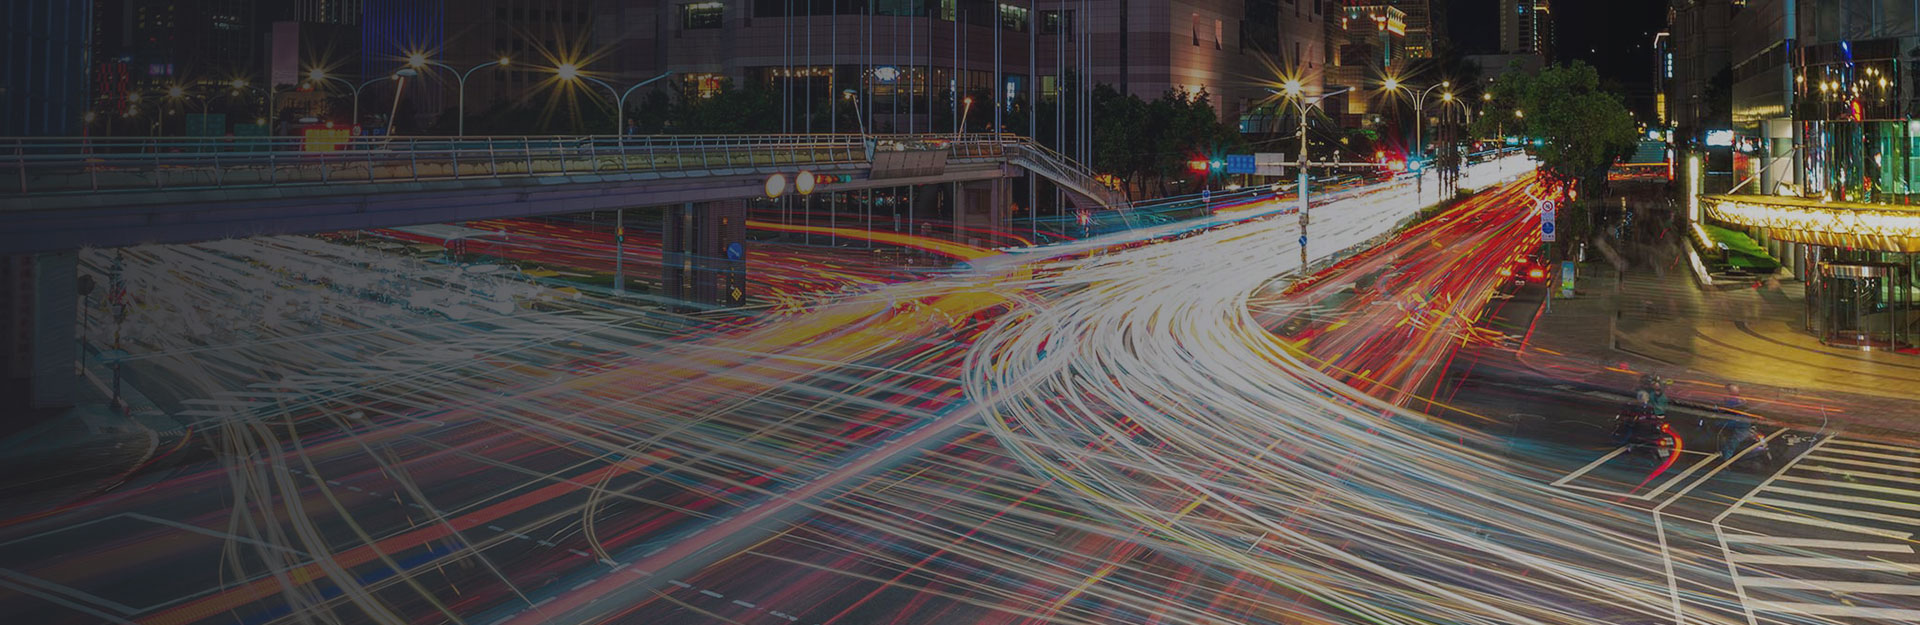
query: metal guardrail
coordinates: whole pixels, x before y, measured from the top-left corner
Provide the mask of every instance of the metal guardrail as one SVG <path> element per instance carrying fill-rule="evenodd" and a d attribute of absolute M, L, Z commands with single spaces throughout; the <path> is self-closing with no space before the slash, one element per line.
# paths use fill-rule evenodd
<path fill-rule="evenodd" d="M 0 138 L 0 197 L 91 193 L 329 185 L 619 173 L 652 173 L 664 177 L 690 177 L 866 165 L 875 149 L 948 149 L 950 161 L 1005 160 L 1009 148 L 1032 145 L 1023 137 L 990 134 L 930 135 L 793 134 L 781 135 L 528 136 L 514 137 L 357 137 L 334 139 L 293 137 L 155 138 Z"/>

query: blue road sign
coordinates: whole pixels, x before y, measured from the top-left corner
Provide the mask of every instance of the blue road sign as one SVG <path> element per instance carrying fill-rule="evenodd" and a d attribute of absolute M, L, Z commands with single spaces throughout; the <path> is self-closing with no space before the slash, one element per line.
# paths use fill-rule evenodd
<path fill-rule="evenodd" d="M 1307 245 L 1308 237 L 1303 235 L 1298 238 L 1299 245 L 1303 247 Z"/>
<path fill-rule="evenodd" d="M 1255 155 L 1247 154 L 1240 155 L 1225 155 L 1225 174 L 1257 174 L 1257 169 Z"/>
<path fill-rule="evenodd" d="M 742 243 L 738 242 L 732 242 L 727 245 L 726 250 L 727 259 L 731 261 L 739 261 L 744 259 L 744 247 Z"/>

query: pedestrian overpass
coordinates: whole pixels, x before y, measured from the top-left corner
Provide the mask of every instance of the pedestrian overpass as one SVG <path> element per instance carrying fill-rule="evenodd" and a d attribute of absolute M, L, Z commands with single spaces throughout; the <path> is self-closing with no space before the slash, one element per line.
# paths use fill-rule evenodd
<path fill-rule="evenodd" d="M 0 253 L 11 255 L 149 243 L 176 243 L 232 237 L 306 233 L 651 206 L 679 206 L 764 198 L 767 179 L 774 174 L 841 174 L 848 181 L 823 186 L 819 192 L 940 184 L 985 184 L 985 191 L 967 195 L 993 205 L 987 216 L 1002 216 L 1010 198 L 1003 181 L 1027 172 L 1055 183 L 1085 208 L 1121 209 L 1125 202 L 1078 164 L 1021 136 L 989 134 L 923 135 L 793 134 L 785 135 L 550 136 L 540 137 L 359 137 L 319 140 L 309 137 L 146 138 L 0 138 Z"/>

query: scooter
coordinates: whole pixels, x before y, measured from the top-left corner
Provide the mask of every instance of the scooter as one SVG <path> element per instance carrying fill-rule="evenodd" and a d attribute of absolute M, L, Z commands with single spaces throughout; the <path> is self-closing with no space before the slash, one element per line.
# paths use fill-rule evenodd
<path fill-rule="evenodd" d="M 1627 454 L 1650 450 L 1654 457 L 1663 461 L 1673 453 L 1675 438 L 1667 424 L 1666 417 L 1645 404 L 1636 403 L 1628 405 L 1615 415 L 1616 425 L 1613 435 L 1614 444 L 1627 447 Z"/>

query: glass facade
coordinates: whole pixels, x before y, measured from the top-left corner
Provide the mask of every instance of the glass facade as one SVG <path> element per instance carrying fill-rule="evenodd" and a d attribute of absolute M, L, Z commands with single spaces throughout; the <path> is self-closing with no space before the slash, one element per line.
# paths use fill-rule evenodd
<path fill-rule="evenodd" d="M 1920 121 L 1833 121 L 1829 122 L 1808 122 L 1803 125 L 1807 153 L 1804 159 L 1808 192 L 1839 201 L 1912 205 L 1919 201 L 1920 189 Z"/>
<path fill-rule="evenodd" d="M 1920 270 L 1920 254 L 1878 252 L 1817 247 L 1820 256 L 1816 271 L 1806 282 L 1807 329 L 1829 345 L 1876 350 L 1908 350 L 1920 342 L 1920 309 L 1916 309 L 1916 302 L 1920 302 L 1920 285 L 1916 285 L 1916 270 Z"/>

